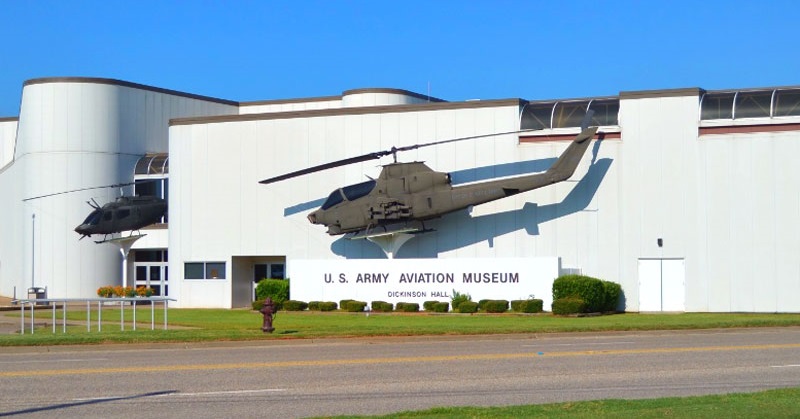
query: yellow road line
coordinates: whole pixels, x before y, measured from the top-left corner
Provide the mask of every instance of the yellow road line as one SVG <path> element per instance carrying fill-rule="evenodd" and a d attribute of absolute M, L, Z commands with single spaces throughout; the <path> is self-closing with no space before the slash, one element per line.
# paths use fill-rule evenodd
<path fill-rule="evenodd" d="M 69 375 L 99 374 L 136 373 L 176 371 L 194 371 L 240 369 L 307 367 L 401 363 L 444 362 L 472 360 L 491 360 L 545 357 L 587 356 L 606 355 L 627 355 L 669 353 L 702 352 L 715 352 L 800 348 L 799 344 L 776 344 L 729 346 L 690 347 L 635 349 L 570 351 L 562 352 L 533 352 L 502 354 L 489 354 L 380 358 L 292 361 L 213 364 L 175 365 L 128 367 L 114 367 L 16 371 L 0 372 L 0 377 L 23 377 Z"/>

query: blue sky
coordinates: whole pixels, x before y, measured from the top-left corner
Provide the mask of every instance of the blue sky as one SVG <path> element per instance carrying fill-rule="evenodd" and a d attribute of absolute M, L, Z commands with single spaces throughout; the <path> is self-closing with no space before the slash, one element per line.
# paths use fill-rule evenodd
<path fill-rule="evenodd" d="M 0 0 L 0 38 L 4 40 L 0 60 L 0 116 L 17 116 L 23 81 L 34 78 L 58 76 L 106 77 L 238 101 L 244 101 L 337 95 L 348 89 L 371 87 L 401 88 L 449 100 L 519 98 L 533 100 L 616 95 L 621 91 L 692 87 L 715 89 L 800 85 L 800 42 L 797 24 L 800 1 L 559 1 L 449 1 L 445 0 L 361 1 L 38 1 Z"/>

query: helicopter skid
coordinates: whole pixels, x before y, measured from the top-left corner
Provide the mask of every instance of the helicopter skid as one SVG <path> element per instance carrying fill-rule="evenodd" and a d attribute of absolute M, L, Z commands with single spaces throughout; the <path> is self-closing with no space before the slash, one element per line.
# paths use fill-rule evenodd
<path fill-rule="evenodd" d="M 93 242 L 98 244 L 107 243 L 117 243 L 129 241 L 132 242 L 137 240 L 142 237 L 146 236 L 148 234 L 139 234 L 135 235 L 114 237 L 109 239 L 105 239 Z"/>

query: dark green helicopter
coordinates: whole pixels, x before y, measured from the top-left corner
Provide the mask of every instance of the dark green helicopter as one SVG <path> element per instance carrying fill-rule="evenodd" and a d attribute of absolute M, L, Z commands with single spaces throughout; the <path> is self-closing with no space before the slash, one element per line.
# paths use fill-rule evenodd
<path fill-rule="evenodd" d="M 129 231 L 133 232 L 145 227 L 159 222 L 167 214 L 167 201 L 155 196 L 121 196 L 101 206 L 94 199 L 86 202 L 94 209 L 74 231 L 81 235 L 80 239 L 94 235 L 104 235 L 104 240 L 95 243 L 102 243 L 108 235 Z M 129 186 L 135 184 L 134 182 L 84 188 L 48 194 L 24 199 L 26 201 L 86 190 Z"/>
<path fill-rule="evenodd" d="M 394 163 L 384 165 L 378 178 L 334 190 L 319 209 L 309 214 L 307 218 L 312 223 L 326 226 L 329 235 L 354 234 L 351 238 L 378 236 L 399 232 L 426 232 L 424 222 L 456 211 L 557 183 L 566 180 L 572 176 L 597 131 L 597 127 L 587 127 L 594 111 L 589 110 L 582 125 L 582 130 L 552 166 L 546 172 L 453 187 L 449 173 L 434 171 L 422 162 L 397 163 L 395 153 L 444 143 L 523 132 L 530 130 L 474 136 L 402 147 L 398 147 L 324 164 L 263 180 L 258 183 L 267 184 L 331 168 L 380 158 L 390 154 L 394 156 Z"/>
<path fill-rule="evenodd" d="M 102 234 L 106 236 L 124 231 L 135 231 L 160 221 L 167 211 L 167 202 L 163 199 L 153 196 L 121 196 L 114 201 L 107 203 L 101 207 L 93 200 L 88 202 L 94 209 L 74 231 L 81 234 L 81 239 L 94 234 Z"/>

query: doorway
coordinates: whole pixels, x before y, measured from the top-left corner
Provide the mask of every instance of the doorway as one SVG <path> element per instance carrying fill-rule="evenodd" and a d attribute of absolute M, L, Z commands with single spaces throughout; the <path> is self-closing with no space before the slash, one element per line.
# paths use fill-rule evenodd
<path fill-rule="evenodd" d="M 639 259 L 638 263 L 639 285 L 639 312 L 685 312 L 685 259 Z"/>
<path fill-rule="evenodd" d="M 136 250 L 134 256 L 134 262 L 135 288 L 142 286 L 152 288 L 155 296 L 168 296 L 168 259 L 167 250 L 162 250 Z"/>

